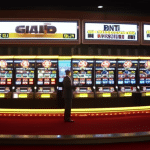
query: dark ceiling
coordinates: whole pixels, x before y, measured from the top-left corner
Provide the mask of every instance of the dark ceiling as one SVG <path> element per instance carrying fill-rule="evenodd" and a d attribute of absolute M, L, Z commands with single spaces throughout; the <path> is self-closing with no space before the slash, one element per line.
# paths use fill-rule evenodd
<path fill-rule="evenodd" d="M 150 14 L 150 0 L 142 0 L 138 1 L 128 0 L 125 1 L 121 0 L 85 0 L 87 1 L 82 0 L 68 1 L 53 0 L 45 1 L 41 0 L 37 1 L 32 1 L 26 0 L 28 1 L 16 1 L 18 2 L 10 1 L 12 2 L 5 1 L 7 2 L 3 1 L 4 2 L 3 5 L 0 5 L 0 9 L 3 10 L 69 10 L 88 11 L 100 11 L 104 12 L 111 11 L 130 13 Z M 100 5 L 101 5 L 104 7 L 101 9 L 96 8 Z"/>

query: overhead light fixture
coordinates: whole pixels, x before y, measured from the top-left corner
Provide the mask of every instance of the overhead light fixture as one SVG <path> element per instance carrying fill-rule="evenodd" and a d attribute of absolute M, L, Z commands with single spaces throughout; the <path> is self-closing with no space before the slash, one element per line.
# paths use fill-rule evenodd
<path fill-rule="evenodd" d="M 98 6 L 98 8 L 103 8 L 103 6 Z"/>

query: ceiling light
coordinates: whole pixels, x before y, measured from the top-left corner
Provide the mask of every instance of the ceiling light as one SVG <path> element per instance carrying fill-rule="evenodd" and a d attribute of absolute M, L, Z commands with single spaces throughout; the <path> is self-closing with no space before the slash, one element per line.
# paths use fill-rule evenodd
<path fill-rule="evenodd" d="M 103 6 L 98 6 L 98 8 L 103 8 Z"/>

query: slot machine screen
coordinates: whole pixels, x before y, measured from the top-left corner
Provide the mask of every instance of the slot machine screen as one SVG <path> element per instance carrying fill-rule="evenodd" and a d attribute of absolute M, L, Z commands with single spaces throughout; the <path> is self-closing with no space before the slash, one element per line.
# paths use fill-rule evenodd
<path fill-rule="evenodd" d="M 150 85 L 150 60 L 142 60 L 140 61 L 139 62 L 139 75 L 140 79 L 139 80 L 139 84 L 144 85 Z"/>
<path fill-rule="evenodd" d="M 12 85 L 13 70 L 13 60 L 0 60 L 0 85 Z"/>
<path fill-rule="evenodd" d="M 63 82 L 63 80 L 66 75 L 65 70 L 71 70 L 71 60 L 60 60 L 58 61 L 59 71 L 59 82 Z"/>
<path fill-rule="evenodd" d="M 136 83 L 136 76 L 137 72 L 138 62 L 137 60 L 119 60 L 118 63 L 118 85 L 135 85 Z"/>
<path fill-rule="evenodd" d="M 116 61 L 114 60 L 96 60 L 96 72 L 95 70 L 96 74 L 95 78 L 96 80 L 96 85 L 114 85 L 115 83 L 115 75 L 116 65 Z"/>
<path fill-rule="evenodd" d="M 92 85 L 92 74 L 94 62 L 93 60 L 72 60 L 73 72 L 73 84 L 75 85 L 79 84 L 86 85 Z"/>
<path fill-rule="evenodd" d="M 34 84 L 35 70 L 35 60 L 14 60 L 14 64 L 16 69 L 15 82 L 16 85 L 32 85 Z"/>
<path fill-rule="evenodd" d="M 59 61 L 55 60 L 39 60 L 35 61 L 37 62 L 37 84 L 40 85 L 54 85 L 56 84 L 57 74 L 57 66 L 58 68 L 57 62 Z"/>

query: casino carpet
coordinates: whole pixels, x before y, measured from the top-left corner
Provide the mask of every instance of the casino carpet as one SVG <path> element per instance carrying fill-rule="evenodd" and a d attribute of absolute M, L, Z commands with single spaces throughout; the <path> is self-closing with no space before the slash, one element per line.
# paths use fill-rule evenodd
<path fill-rule="evenodd" d="M 37 117 L 26 117 L 22 116 L 18 117 L 0 117 L 0 134 L 19 134 L 34 135 L 38 134 L 45 135 L 62 135 L 83 134 L 97 134 L 116 133 L 120 133 L 139 132 L 150 131 L 150 114 L 137 114 L 139 115 L 134 115 L 114 116 L 94 116 L 86 117 L 82 116 L 78 117 L 73 116 L 72 119 L 76 121 L 73 123 L 65 123 L 63 120 L 63 116 L 52 117 L 43 117 L 45 116 Z"/>
<path fill-rule="evenodd" d="M 139 132 L 150 131 L 150 114 L 148 113 L 149 114 L 144 113 L 144 114 L 131 115 L 115 116 L 89 116 L 91 117 L 83 116 L 78 117 L 73 115 L 72 119 L 76 121 L 73 123 L 65 123 L 63 120 L 63 116 L 55 116 L 57 117 L 52 116 L 48 117 L 40 116 L 33 117 L 29 116 L 14 116 L 0 117 L 0 134 L 25 134 L 34 135 L 38 134 L 45 135 L 57 135 L 86 134 L 94 134 L 117 133 L 122 133 Z M 32 150 L 34 149 L 39 150 L 51 150 L 49 149 L 62 150 L 70 149 L 74 150 L 78 149 L 87 150 L 97 150 L 101 149 L 110 150 L 117 150 L 115 149 L 124 150 L 128 150 L 132 149 L 141 150 L 145 150 L 149 149 L 150 145 L 150 142 L 139 142 L 131 143 L 133 142 L 129 143 L 119 143 L 88 145 L 37 145 L 39 146 L 33 145 L 0 145 L 0 150 L 27 150 L 25 149 Z"/>

